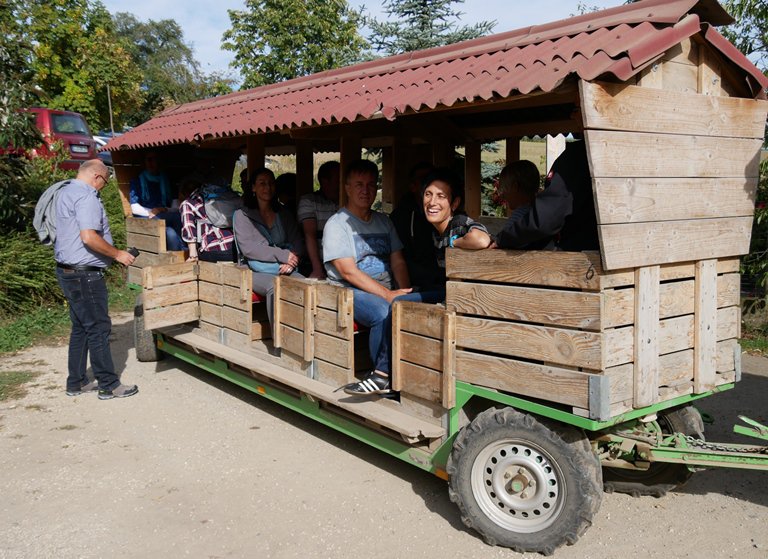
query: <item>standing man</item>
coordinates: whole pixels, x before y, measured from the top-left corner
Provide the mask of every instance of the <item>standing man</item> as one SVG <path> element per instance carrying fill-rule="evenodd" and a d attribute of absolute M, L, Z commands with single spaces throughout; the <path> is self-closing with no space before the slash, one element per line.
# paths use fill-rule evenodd
<path fill-rule="evenodd" d="M 58 282 L 68 302 L 72 327 L 69 344 L 68 371 L 66 394 L 71 397 L 98 390 L 98 398 L 104 400 L 131 396 L 139 392 L 136 385 L 122 385 L 115 371 L 109 345 L 111 322 L 108 312 L 107 290 L 104 271 L 113 259 L 128 267 L 135 260 L 134 256 L 113 246 L 109 223 L 99 195 L 109 179 L 109 170 L 98 158 L 82 164 L 75 179 L 60 189 L 56 202 L 57 233 L 54 246 Z M 86 376 L 87 359 L 89 355 L 93 372 L 96 380 L 89 382 Z"/>
<path fill-rule="evenodd" d="M 345 174 L 346 205 L 328 220 L 324 232 L 324 261 L 329 282 L 353 288 L 354 320 L 369 328 L 369 352 L 376 369 L 360 381 L 343 387 L 346 393 L 354 395 L 378 395 L 391 393 L 390 373 L 391 305 L 395 299 L 427 302 L 420 293 L 411 293 L 410 282 L 400 240 L 390 219 L 384 214 L 371 210 L 377 191 L 378 168 L 372 161 L 359 160 L 350 164 Z"/>
<path fill-rule="evenodd" d="M 302 273 L 307 272 L 309 278 L 325 279 L 326 275 L 323 263 L 323 234 L 324 228 L 329 218 L 335 214 L 338 209 L 340 182 L 340 164 L 336 161 L 327 161 L 320 166 L 317 177 L 320 187 L 319 191 L 302 196 L 298 205 L 298 218 L 304 232 L 308 259 L 311 269 L 307 266 Z"/>

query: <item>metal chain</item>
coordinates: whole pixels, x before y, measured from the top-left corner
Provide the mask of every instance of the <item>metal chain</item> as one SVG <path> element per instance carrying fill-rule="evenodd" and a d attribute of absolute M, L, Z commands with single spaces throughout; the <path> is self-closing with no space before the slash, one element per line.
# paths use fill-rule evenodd
<path fill-rule="evenodd" d="M 764 454 L 768 454 L 768 447 L 763 446 L 747 447 L 730 447 L 724 444 L 712 443 L 687 435 L 684 440 L 691 446 L 716 451 L 736 453 Z"/>

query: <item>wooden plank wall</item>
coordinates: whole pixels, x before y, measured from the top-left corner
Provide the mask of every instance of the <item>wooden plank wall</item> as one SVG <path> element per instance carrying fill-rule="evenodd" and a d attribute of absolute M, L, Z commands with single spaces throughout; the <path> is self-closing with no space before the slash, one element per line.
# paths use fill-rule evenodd
<path fill-rule="evenodd" d="M 127 246 L 139 249 L 140 253 L 132 265 L 127 269 L 127 281 L 138 285 L 142 284 L 142 269 L 151 266 L 159 266 L 167 264 L 184 262 L 184 255 L 183 251 L 166 252 L 165 220 L 154 220 L 126 217 Z"/>
<path fill-rule="evenodd" d="M 353 292 L 349 289 L 318 282 L 315 286 L 315 348 L 314 363 L 316 379 L 331 386 L 340 386 L 354 381 L 355 349 L 355 337 L 353 313 Z"/>
<path fill-rule="evenodd" d="M 763 139 L 768 102 L 728 96 L 728 89 L 706 46 L 687 41 L 671 51 L 659 65 L 645 72 L 638 85 L 580 82 L 583 119 L 592 175 L 604 267 L 609 270 L 687 261 L 710 260 L 748 253 L 755 194 L 759 172 L 759 154 Z"/>
<path fill-rule="evenodd" d="M 142 270 L 142 300 L 144 312 L 144 324 L 146 329 L 153 329 L 197 321 L 200 315 L 200 309 L 198 303 L 198 266 L 194 263 L 180 263 L 162 266 L 148 266 Z"/>

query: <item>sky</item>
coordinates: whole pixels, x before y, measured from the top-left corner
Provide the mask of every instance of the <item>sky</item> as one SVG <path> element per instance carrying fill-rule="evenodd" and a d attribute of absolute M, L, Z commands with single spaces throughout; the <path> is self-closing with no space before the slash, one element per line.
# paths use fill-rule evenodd
<path fill-rule="evenodd" d="M 142 21 L 173 18 L 182 27 L 185 41 L 193 46 L 195 56 L 205 73 L 224 72 L 240 82 L 238 73 L 228 67 L 234 54 L 220 48 L 222 33 L 231 26 L 227 10 L 243 10 L 245 5 L 244 0 L 130 0 L 101 0 L 111 13 L 129 12 Z M 577 11 L 578 0 L 466 0 L 461 4 L 454 4 L 455 8 L 464 13 L 461 23 L 470 24 L 485 20 L 497 20 L 493 32 L 498 33 L 532 25 L 550 22 L 569 17 Z M 368 13 L 383 20 L 382 2 L 370 0 L 348 0 L 350 5 L 357 9 L 364 5 Z M 624 0 L 582 0 L 585 5 L 605 8 L 621 5 Z"/>

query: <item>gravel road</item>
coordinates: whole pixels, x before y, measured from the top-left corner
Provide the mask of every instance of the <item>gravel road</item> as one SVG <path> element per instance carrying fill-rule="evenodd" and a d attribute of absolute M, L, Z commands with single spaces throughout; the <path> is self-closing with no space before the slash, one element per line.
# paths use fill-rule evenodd
<path fill-rule="evenodd" d="M 443 481 L 175 359 L 139 364 L 131 348 L 131 316 L 115 317 L 113 352 L 125 382 L 139 384 L 140 394 L 124 400 L 99 401 L 93 393 L 74 398 L 65 397 L 66 347 L 39 347 L 0 359 L 0 370 L 31 370 L 41 372 L 24 399 L 0 403 L 0 558 L 261 558 L 452 558 L 537 557 L 488 546 L 462 524 Z M 698 472 L 687 485 L 661 499 L 606 494 L 594 524 L 575 546 L 558 549 L 556 558 L 768 558 L 768 472 L 723 469 Z M 744 355 L 743 380 L 735 390 L 705 400 L 701 407 L 717 420 L 707 431 L 708 440 L 753 443 L 729 432 L 739 412 L 765 423 L 768 419 L 768 360 Z"/>

